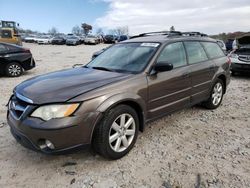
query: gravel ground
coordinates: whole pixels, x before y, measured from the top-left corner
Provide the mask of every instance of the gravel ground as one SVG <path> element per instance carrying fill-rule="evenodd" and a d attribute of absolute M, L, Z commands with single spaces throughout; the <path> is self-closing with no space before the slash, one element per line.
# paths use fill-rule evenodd
<path fill-rule="evenodd" d="M 88 62 L 93 52 L 105 47 L 105 45 L 87 46 L 83 45 L 74 47 L 62 46 L 41 46 L 33 44 L 24 44 L 24 46 L 30 48 L 38 66 L 19 78 L 0 77 L 0 187 L 70 187 L 83 188 L 92 187 L 97 188 L 120 187 L 138 187 L 145 188 L 150 187 L 154 188 L 187 187 L 250 187 L 250 77 L 244 76 L 233 77 L 222 104 L 218 109 L 210 111 L 197 106 L 178 112 L 149 124 L 144 132 L 139 135 L 136 145 L 128 155 L 118 161 L 108 161 L 89 150 L 66 155 L 49 156 L 28 150 L 19 145 L 10 134 L 6 119 L 6 104 L 14 86 L 31 77 L 53 71 L 68 68 L 74 64 Z"/>

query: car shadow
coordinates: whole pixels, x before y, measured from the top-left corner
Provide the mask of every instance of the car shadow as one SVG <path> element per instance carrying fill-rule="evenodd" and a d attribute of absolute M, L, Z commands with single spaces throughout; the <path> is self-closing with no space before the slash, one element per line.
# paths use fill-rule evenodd
<path fill-rule="evenodd" d="M 250 80 L 250 73 L 235 73 L 235 75 L 230 76 L 233 78 L 239 79 Z"/>

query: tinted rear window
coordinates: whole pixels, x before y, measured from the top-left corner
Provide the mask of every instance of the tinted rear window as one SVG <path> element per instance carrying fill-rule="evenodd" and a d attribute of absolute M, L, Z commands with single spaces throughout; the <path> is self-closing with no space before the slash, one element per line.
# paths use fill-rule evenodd
<path fill-rule="evenodd" d="M 216 58 L 221 57 L 226 55 L 224 53 L 217 43 L 209 42 L 202 42 L 203 45 L 210 59 L 211 58 Z"/>
<path fill-rule="evenodd" d="M 184 42 L 186 48 L 188 60 L 189 64 L 192 64 L 205 61 L 209 59 L 208 58 L 201 44 L 199 43 L 201 42 Z"/>

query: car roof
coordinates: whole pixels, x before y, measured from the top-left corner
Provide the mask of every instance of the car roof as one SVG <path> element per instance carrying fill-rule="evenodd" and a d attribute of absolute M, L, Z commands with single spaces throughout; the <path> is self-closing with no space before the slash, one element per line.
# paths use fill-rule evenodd
<path fill-rule="evenodd" d="M 164 43 L 176 41 L 203 41 L 212 42 L 216 42 L 216 40 L 206 36 L 177 36 L 159 35 L 153 35 L 151 36 L 147 36 L 137 37 L 123 41 L 123 43 L 130 42 L 147 42 Z"/>

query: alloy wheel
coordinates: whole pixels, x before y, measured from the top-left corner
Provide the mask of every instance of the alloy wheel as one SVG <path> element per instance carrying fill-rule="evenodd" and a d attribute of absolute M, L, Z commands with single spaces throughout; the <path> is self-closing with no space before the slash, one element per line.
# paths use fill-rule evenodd
<path fill-rule="evenodd" d="M 223 88 L 222 84 L 218 82 L 219 83 L 216 83 L 213 89 L 212 98 L 212 103 L 216 106 L 220 103 L 222 98 L 223 92 L 222 90 Z"/>
<path fill-rule="evenodd" d="M 113 122 L 109 131 L 109 144 L 113 151 L 117 152 L 121 152 L 127 149 L 131 144 L 134 138 L 136 129 L 135 121 L 133 117 L 129 114 L 125 113 L 120 115 L 113 121 Z"/>
<path fill-rule="evenodd" d="M 11 76 L 19 76 L 22 72 L 22 67 L 20 67 L 20 66 L 16 64 L 13 64 L 8 67 L 8 71 Z"/>

